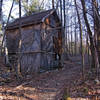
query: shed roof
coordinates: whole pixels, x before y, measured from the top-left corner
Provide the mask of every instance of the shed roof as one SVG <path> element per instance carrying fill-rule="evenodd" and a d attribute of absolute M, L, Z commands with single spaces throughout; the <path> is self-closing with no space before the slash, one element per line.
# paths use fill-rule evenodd
<path fill-rule="evenodd" d="M 28 26 L 29 25 L 41 23 L 43 18 L 45 17 L 53 11 L 55 12 L 55 10 L 53 9 L 49 9 L 51 10 L 48 10 L 40 12 L 35 13 L 29 16 L 23 17 L 21 19 L 21 26 L 23 27 L 24 26 Z M 19 18 L 17 19 L 13 22 L 9 23 L 7 27 L 7 30 L 11 29 L 15 29 L 19 27 Z"/>

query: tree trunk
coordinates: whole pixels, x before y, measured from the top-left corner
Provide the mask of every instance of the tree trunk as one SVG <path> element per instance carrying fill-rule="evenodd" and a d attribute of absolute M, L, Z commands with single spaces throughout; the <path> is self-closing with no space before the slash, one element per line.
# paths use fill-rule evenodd
<path fill-rule="evenodd" d="M 14 4 L 14 1 L 16 0 L 13 0 L 10 10 L 9 14 L 6 25 L 5 29 L 5 31 L 8 25 L 11 14 Z M 2 47 L 4 42 L 5 38 L 5 34 L 6 34 L 4 30 L 2 42 Z"/>
<path fill-rule="evenodd" d="M 0 0 L 0 39 L 1 39 L 2 29 L 2 4 L 3 0 Z M 0 50 L 0 54 L 1 56 L 2 49 L 1 47 Z M 0 47 L 1 45 L 1 40 L 0 41 Z"/>
<path fill-rule="evenodd" d="M 62 24 L 62 0 L 60 0 L 60 10 L 61 22 Z"/>
<path fill-rule="evenodd" d="M 21 0 L 19 0 L 19 44 L 18 51 L 21 52 L 21 44 L 22 46 L 21 42 L 22 43 L 21 30 Z M 21 73 L 20 74 L 21 70 L 21 66 L 20 62 L 21 54 L 19 52 L 18 57 L 18 61 L 16 66 L 15 67 L 16 76 L 19 81 L 20 77 Z"/>
<path fill-rule="evenodd" d="M 99 76 L 98 70 L 99 68 L 99 61 L 98 57 L 99 59 L 98 55 L 97 50 L 95 46 L 94 40 L 92 35 L 92 31 L 91 31 L 90 27 L 86 14 L 86 9 L 84 0 L 81 0 L 81 2 L 83 9 L 83 14 L 85 22 L 87 29 L 90 40 L 90 47 L 92 59 L 92 68 L 96 68 L 97 74 L 97 79 Z"/>
<path fill-rule="evenodd" d="M 75 18 L 75 29 L 74 27 L 75 31 L 75 46 L 74 47 L 75 51 L 75 55 L 77 55 L 77 38 L 76 27 L 76 16 Z"/>
<path fill-rule="evenodd" d="M 100 65 L 99 67 L 100 63 L 100 19 L 98 7 L 98 2 L 96 0 L 92 0 L 93 16 L 94 20 L 94 30 L 95 42 L 97 54 L 95 55 L 99 57 L 95 59 L 97 60 L 99 64 L 97 64 L 96 69 L 97 75 L 97 79 L 99 75 L 99 71 L 98 73 L 99 69 Z"/>
<path fill-rule="evenodd" d="M 92 60 L 92 68 L 95 68 L 96 65 L 95 60 L 95 46 L 93 38 L 91 28 L 90 30 L 90 26 L 86 15 L 86 9 L 84 0 L 81 0 L 81 2 L 83 9 L 83 14 L 85 22 L 87 29 L 90 40 L 90 47 Z"/>
<path fill-rule="evenodd" d="M 2 6 L 3 0 L 0 0 L 0 35 L 2 32 Z"/>
<path fill-rule="evenodd" d="M 54 0 L 52 0 L 52 9 L 54 9 Z"/>
<path fill-rule="evenodd" d="M 3 0 L 0 0 L 0 25 L 2 21 L 2 6 Z"/>
<path fill-rule="evenodd" d="M 93 11 L 94 25 L 94 37 L 95 35 L 94 39 L 95 37 L 95 42 L 97 49 L 99 60 L 99 65 L 100 63 L 100 21 L 98 17 L 99 17 L 98 14 L 99 16 L 98 6 L 98 2 L 97 4 L 96 0 L 92 0 L 92 5 L 93 3 L 92 7 L 93 5 Z"/>
<path fill-rule="evenodd" d="M 5 63 L 10 66 L 9 60 L 8 57 L 8 51 L 6 45 L 6 43 L 4 43 L 5 39 L 5 36 L 6 32 L 5 34 L 6 31 L 3 32 L 3 37 L 1 46 L 4 47 L 5 47 L 5 57 L 6 61 L 5 59 L 6 62 Z M 9 14 L 7 21 L 7 23 L 5 29 L 5 31 L 8 25 L 11 13 L 14 3 L 14 0 L 13 0 L 11 8 Z M 2 0 L 1 0 L 2 2 L 4 1 Z M 0 7 L 1 7 L 1 6 L 0 5 Z M 1 10 L 1 12 L 2 12 L 2 11 Z M 1 19 L 2 21 L 2 18 Z"/>
<path fill-rule="evenodd" d="M 71 56 L 73 56 L 73 33 L 72 30 L 73 32 L 72 27 L 73 29 L 72 24 L 72 17 L 71 19 Z"/>
<path fill-rule="evenodd" d="M 66 27 L 66 17 L 65 6 L 65 0 L 63 0 L 63 6 L 64 18 L 64 31 Z"/>
<path fill-rule="evenodd" d="M 75 1 L 75 5 L 78 19 L 79 26 L 80 34 L 80 51 L 81 57 L 82 69 L 82 75 L 84 79 L 84 59 L 83 46 L 83 38 L 82 34 L 83 36 L 82 31 L 82 26 L 79 13 L 76 2 L 76 0 Z"/>

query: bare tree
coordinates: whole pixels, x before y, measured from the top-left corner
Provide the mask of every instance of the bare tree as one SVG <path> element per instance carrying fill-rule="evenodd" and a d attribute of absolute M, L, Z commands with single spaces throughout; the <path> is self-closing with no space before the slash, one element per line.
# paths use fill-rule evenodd
<path fill-rule="evenodd" d="M 54 10 L 54 0 L 52 0 L 52 7 Z"/>
<path fill-rule="evenodd" d="M 83 9 L 83 14 L 85 22 L 87 29 L 90 40 L 90 46 L 92 59 L 92 65 L 94 68 L 95 64 L 95 46 L 93 38 L 92 31 L 91 31 L 89 23 L 87 17 L 86 13 L 86 9 L 84 0 L 81 0 L 82 5 Z"/>
<path fill-rule="evenodd" d="M 2 8 L 3 0 L 0 0 L 0 20 L 1 22 L 2 14 Z"/>
<path fill-rule="evenodd" d="M 83 46 L 83 37 L 82 30 L 82 26 L 79 13 L 78 8 L 76 2 L 76 0 L 75 1 L 75 5 L 77 13 L 78 21 L 79 25 L 80 37 L 80 50 L 82 61 L 81 59 L 82 65 L 82 75 L 84 79 L 84 59 Z"/>
<path fill-rule="evenodd" d="M 61 22 L 62 24 L 62 0 L 60 0 L 60 12 Z"/>
<path fill-rule="evenodd" d="M 73 29 L 72 24 L 72 16 L 71 19 L 71 34 L 70 32 L 71 36 L 71 54 L 73 57 L 73 32 L 72 27 Z"/>
<path fill-rule="evenodd" d="M 94 32 L 95 36 L 94 34 L 95 38 L 95 44 L 97 48 L 99 60 L 99 65 L 100 63 L 100 48 L 99 50 L 100 46 L 100 19 L 99 15 L 98 4 L 96 0 L 92 0 L 93 11 L 94 25 Z"/>
<path fill-rule="evenodd" d="M 75 28 L 74 26 L 75 32 L 75 47 L 74 45 L 75 51 L 75 56 L 77 53 L 77 38 L 76 27 L 77 29 L 76 24 L 76 16 L 74 20 L 75 20 Z"/>
<path fill-rule="evenodd" d="M 2 8 L 3 0 L 0 0 L 0 30 L 1 32 L 2 24 Z"/>
<path fill-rule="evenodd" d="M 65 2 L 66 4 L 65 0 L 63 0 L 63 6 L 64 18 L 64 30 L 65 32 L 66 22 L 66 12 L 65 9 L 66 11 L 65 6 Z"/>
<path fill-rule="evenodd" d="M 22 41 L 21 32 L 21 0 L 19 0 L 19 48 L 18 49 L 20 53 L 21 50 L 21 45 Z M 20 62 L 21 54 L 19 54 L 18 57 L 18 65 L 15 66 L 15 70 L 17 79 L 19 80 L 20 78 L 21 72 L 20 74 L 21 68 Z"/>
<path fill-rule="evenodd" d="M 96 47 L 95 46 L 93 35 L 91 30 L 90 27 L 86 14 L 86 12 L 85 1 L 83 0 L 81 0 L 81 2 L 83 9 L 83 14 L 85 22 L 87 29 L 90 40 L 90 47 L 92 59 L 92 68 L 94 68 L 94 66 L 97 70 L 96 69 L 97 73 L 97 79 L 99 75 L 98 74 L 99 62 L 98 58 L 99 58 Z"/>

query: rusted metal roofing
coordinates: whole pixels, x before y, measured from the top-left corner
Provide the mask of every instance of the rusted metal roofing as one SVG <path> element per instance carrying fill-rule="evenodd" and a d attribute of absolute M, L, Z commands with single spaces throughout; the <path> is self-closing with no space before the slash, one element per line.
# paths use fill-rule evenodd
<path fill-rule="evenodd" d="M 29 16 L 23 17 L 21 19 L 21 26 L 23 27 L 24 26 L 28 26 L 29 25 L 41 23 L 43 18 L 49 14 L 53 11 L 55 10 L 53 9 L 44 11 L 36 13 L 35 13 Z M 9 23 L 7 27 L 7 30 L 14 29 L 18 28 L 19 26 L 19 18 L 17 19 L 13 22 Z"/>

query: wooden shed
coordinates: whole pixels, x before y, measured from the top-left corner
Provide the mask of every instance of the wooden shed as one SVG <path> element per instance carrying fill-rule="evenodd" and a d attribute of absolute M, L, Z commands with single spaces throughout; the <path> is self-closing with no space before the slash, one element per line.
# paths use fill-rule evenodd
<path fill-rule="evenodd" d="M 44 11 L 36 13 L 35 13 L 32 15 L 26 17 L 22 17 L 21 20 L 21 36 L 20 38 L 19 31 L 19 19 L 16 19 L 14 22 L 10 23 L 9 24 L 6 31 L 6 45 L 8 49 L 8 53 L 9 59 L 11 64 L 14 65 L 14 61 L 18 62 L 17 61 L 17 59 L 15 57 L 16 54 L 18 59 L 18 55 L 20 54 L 20 58 L 21 72 L 23 74 L 32 74 L 32 73 L 40 71 L 41 67 L 42 69 L 46 69 L 51 68 L 57 65 L 59 67 L 60 62 L 61 58 L 62 44 L 62 36 L 61 25 L 60 20 L 55 9 L 51 9 L 51 10 Z M 20 51 L 19 53 L 19 45 L 21 45 Z M 21 38 L 21 44 L 19 42 Z"/>

